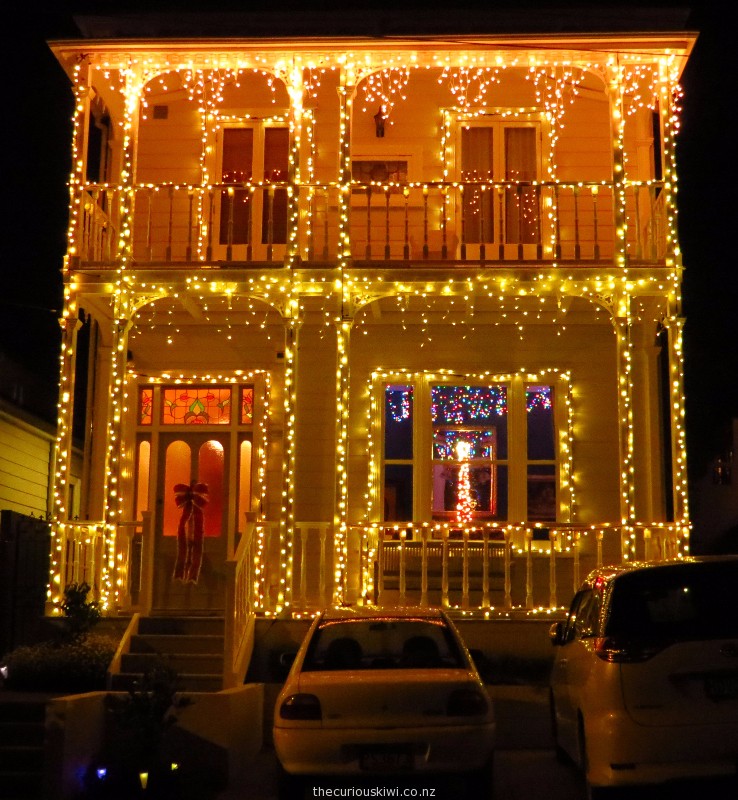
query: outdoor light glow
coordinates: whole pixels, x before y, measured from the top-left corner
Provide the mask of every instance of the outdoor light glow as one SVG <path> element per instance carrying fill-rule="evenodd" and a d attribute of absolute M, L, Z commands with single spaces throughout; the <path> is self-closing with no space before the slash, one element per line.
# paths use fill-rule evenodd
<path fill-rule="evenodd" d="M 72 80 L 74 95 L 57 434 L 54 463 L 50 606 L 57 609 L 65 584 L 92 576 L 93 593 L 107 612 L 123 607 L 131 572 L 128 563 L 134 512 L 135 438 L 145 425 L 158 432 L 153 409 L 140 416 L 139 389 L 164 383 L 237 387 L 256 379 L 253 407 L 254 486 L 247 587 L 248 609 L 272 615 L 294 609 L 298 561 L 306 545 L 296 515 L 298 467 L 306 468 L 297 438 L 310 423 L 300 413 L 313 339 L 335 347 L 335 371 L 323 410 L 334 438 L 331 511 L 322 510 L 323 582 L 332 586 L 332 602 L 371 602 L 374 592 L 373 563 L 384 535 L 383 420 L 412 427 L 419 418 L 449 427 L 439 441 L 458 462 L 457 496 L 444 521 L 431 519 L 429 490 L 414 488 L 414 519 L 400 524 L 398 541 L 447 541 L 455 528 L 464 536 L 501 536 L 508 558 L 576 554 L 585 541 L 601 554 L 603 534 L 621 536 L 623 558 L 635 559 L 652 545 L 679 557 L 687 554 L 689 526 L 683 387 L 682 269 L 677 235 L 675 149 L 681 98 L 678 80 L 685 56 L 654 41 L 572 41 L 566 50 L 542 40 L 527 46 L 475 37 L 473 41 L 287 42 L 277 40 L 264 47 L 229 40 L 213 43 L 147 41 L 139 50 L 111 40 L 88 47 L 54 45 Z M 596 410 L 558 341 L 574 352 L 580 320 L 612 334 L 614 368 L 611 421 L 617 428 L 617 519 L 584 525 L 593 515 L 579 433 Z M 665 331 L 669 378 L 672 522 L 639 519 L 640 420 L 644 328 Z M 85 521 L 74 519 L 69 503 L 78 333 L 84 311 L 95 316 L 105 354 L 95 391 L 95 432 L 105 429 L 104 442 L 85 457 L 100 464 Z M 534 520 L 526 523 L 526 424 L 547 412 L 553 420 L 555 517 L 533 543 Z M 479 125 L 504 138 L 505 130 L 535 131 L 535 177 L 521 180 L 521 169 L 470 174 L 460 154 L 460 139 Z M 217 159 L 227 130 L 236 129 L 287 131 L 286 171 L 228 182 Z M 142 132 L 155 130 L 157 108 L 176 99 L 192 118 L 188 163 L 160 183 L 143 182 Z M 577 181 L 563 144 L 585 104 L 601 104 L 610 165 Z M 478 516 L 473 474 L 481 455 L 509 473 L 517 516 L 501 521 Z M 112 110 L 113 174 L 88 183 L 88 136 L 95 101 Z M 439 97 L 421 153 L 411 152 L 408 101 L 431 85 Z M 645 177 L 642 125 L 655 114 L 664 179 Z M 192 356 L 196 325 L 222 343 L 212 360 L 254 369 L 206 369 Z M 168 366 L 147 371 L 128 361 L 141 343 L 159 342 Z M 381 175 L 363 183 L 352 174 L 356 157 L 391 166 L 403 181 Z M 493 456 L 486 428 L 503 422 L 520 435 L 510 438 L 510 454 Z M 506 365 L 493 372 L 475 367 L 488 330 L 507 343 L 486 362 Z M 251 238 L 252 216 L 243 225 L 248 241 L 234 241 L 235 215 L 263 214 L 265 233 Z M 386 320 L 398 334 L 397 348 L 379 352 L 371 337 Z M 234 102 L 246 85 L 261 99 L 258 115 Z M 430 465 L 432 442 L 419 438 L 409 462 Z M 380 113 L 390 147 L 377 149 L 372 118 Z M 284 199 L 284 238 L 276 241 L 274 207 Z M 446 335 L 459 345 L 456 364 L 437 345 Z M 371 132 L 366 154 L 355 145 L 364 124 Z M 360 562 L 358 586 L 349 586 L 355 558 Z M 332 128 L 320 116 L 330 95 Z M 544 353 L 541 330 L 552 340 Z"/>

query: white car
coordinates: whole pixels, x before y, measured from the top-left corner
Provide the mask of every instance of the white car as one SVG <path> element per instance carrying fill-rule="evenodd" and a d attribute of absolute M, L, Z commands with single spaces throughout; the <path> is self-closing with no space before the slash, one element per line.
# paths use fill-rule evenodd
<path fill-rule="evenodd" d="M 429 609 L 388 609 L 370 608 L 327 610 L 315 619 L 293 663 L 275 707 L 273 736 L 280 767 L 280 796 L 299 797 L 295 785 L 304 775 L 394 775 L 417 776 L 438 773 L 469 772 L 470 782 L 484 787 L 474 797 L 490 796 L 495 724 L 491 700 L 454 625 L 442 611 Z"/>
<path fill-rule="evenodd" d="M 550 634 L 556 649 L 551 678 L 551 710 L 557 753 L 573 759 L 585 772 L 590 796 L 602 795 L 604 787 L 659 783 L 675 779 L 737 774 L 738 766 L 738 557 L 713 557 L 605 568 L 592 572 L 574 598 L 566 623 L 555 623 Z"/>

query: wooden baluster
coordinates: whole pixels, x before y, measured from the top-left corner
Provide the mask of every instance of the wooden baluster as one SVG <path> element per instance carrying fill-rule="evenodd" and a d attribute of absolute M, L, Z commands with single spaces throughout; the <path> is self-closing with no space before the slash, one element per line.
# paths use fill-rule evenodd
<path fill-rule="evenodd" d="M 421 530 L 421 591 L 420 606 L 428 606 L 428 557 L 427 548 L 428 528 L 424 526 Z"/>
<path fill-rule="evenodd" d="M 560 224 L 559 191 L 559 184 L 555 182 L 554 187 L 554 239 L 554 244 L 555 258 L 560 259 L 562 255 Z"/>
<path fill-rule="evenodd" d="M 299 527 L 300 537 L 300 609 L 304 611 L 307 607 L 307 549 L 308 527 L 304 525 Z"/>
<path fill-rule="evenodd" d="M 377 572 L 375 592 L 377 605 L 381 606 L 383 601 L 384 587 L 384 549 L 385 551 L 384 534 L 381 528 L 378 532 L 377 559 Z"/>
<path fill-rule="evenodd" d="M 541 260 L 543 256 L 542 231 L 542 220 L 541 187 L 539 183 L 534 186 L 535 204 L 536 234 L 536 240 L 537 244 L 536 251 L 536 256 L 538 260 Z"/>
<path fill-rule="evenodd" d="M 192 245 L 192 236 L 195 223 L 193 212 L 194 212 L 194 192 L 193 188 L 188 188 L 188 212 L 187 235 L 187 241 L 185 257 L 187 263 L 191 263 L 193 254 Z"/>
<path fill-rule="evenodd" d="M 255 187 L 251 184 L 248 188 L 246 218 L 246 233 L 247 245 L 246 260 L 250 262 L 253 260 L 253 226 L 252 222 L 253 216 L 254 199 Z"/>
<path fill-rule="evenodd" d="M 365 257 L 367 261 L 371 260 L 371 197 L 372 189 L 371 185 L 367 185 L 365 190 L 366 196 L 366 242 Z"/>
<path fill-rule="evenodd" d="M 405 186 L 403 189 L 404 203 L 404 234 L 403 257 L 404 260 L 409 260 L 410 255 L 409 238 L 409 187 Z"/>
<path fill-rule="evenodd" d="M 226 261 L 231 261 L 232 259 L 234 220 L 235 194 L 234 187 L 228 187 L 226 194 L 228 206 L 228 210 L 226 238 Z"/>
<path fill-rule="evenodd" d="M 429 256 L 428 229 L 428 187 L 424 185 L 423 190 L 423 259 L 427 260 Z"/>
<path fill-rule="evenodd" d="M 461 211 L 461 233 L 460 254 L 462 262 L 466 260 L 466 210 L 464 206 L 464 185 L 459 183 L 459 204 Z"/>
<path fill-rule="evenodd" d="M 442 532 L 442 565 L 441 588 L 442 595 L 441 600 L 442 607 L 448 607 L 449 603 L 449 577 L 448 570 L 449 552 L 448 529 L 444 528 Z"/>
<path fill-rule="evenodd" d="M 549 556 L 549 607 L 553 609 L 557 607 L 557 592 L 556 569 L 556 557 L 558 533 L 554 530 L 549 530 L 549 543 L 550 547 Z"/>
<path fill-rule="evenodd" d="M 596 531 L 596 567 L 599 568 L 603 565 L 603 543 L 604 531 L 600 529 Z"/>
<path fill-rule="evenodd" d="M 213 254 L 212 245 L 213 224 L 214 202 L 214 197 L 212 187 L 209 187 L 208 192 L 208 203 L 206 223 L 206 259 L 208 262 L 212 261 Z"/>
<path fill-rule="evenodd" d="M 174 187 L 171 184 L 168 189 L 169 208 L 168 209 L 168 220 L 167 243 L 165 251 L 165 259 L 167 263 L 170 263 L 172 259 L 173 225 Z"/>
<path fill-rule="evenodd" d="M 507 527 L 504 532 L 504 605 L 506 610 L 512 609 L 511 580 L 512 552 L 512 546 L 511 539 L 512 531 Z"/>
<path fill-rule="evenodd" d="M 465 528 L 462 533 L 462 608 L 467 609 L 469 606 L 469 531 Z"/>
<path fill-rule="evenodd" d="M 600 259 L 600 248 L 598 230 L 598 186 L 595 185 L 591 187 L 593 203 L 593 228 L 594 246 L 593 257 L 596 261 Z"/>
<path fill-rule="evenodd" d="M 308 196 L 307 209 L 308 213 L 307 222 L 307 257 L 308 261 L 314 261 L 314 227 L 313 222 L 317 220 L 315 202 L 314 188 L 311 186 L 308 191 Z"/>
<path fill-rule="evenodd" d="M 447 260 L 448 256 L 447 235 L 447 207 L 448 203 L 447 190 L 447 186 L 442 186 L 442 217 L 441 221 L 442 241 L 441 256 L 443 260 Z"/>
<path fill-rule="evenodd" d="M 580 548 L 581 536 L 580 531 L 575 531 L 573 535 L 573 592 L 575 593 L 579 589 L 580 581 Z"/>
<path fill-rule="evenodd" d="M 152 260 L 152 208 L 153 202 L 152 195 L 153 191 L 150 187 L 146 192 L 147 202 L 146 235 L 146 261 L 150 263 Z"/>
<path fill-rule="evenodd" d="M 482 184 L 481 188 L 480 207 L 480 240 L 479 257 L 480 263 L 484 263 L 486 256 L 485 216 L 484 212 L 486 203 L 486 191 L 488 187 L 486 184 Z"/>
<path fill-rule="evenodd" d="M 485 528 L 483 531 L 483 535 L 482 584 L 482 607 L 486 608 L 490 607 L 489 588 L 489 530 Z"/>
<path fill-rule="evenodd" d="M 274 191 L 274 186 L 271 184 L 267 191 L 267 207 L 268 211 L 267 216 L 267 261 L 272 261 L 273 257 L 273 231 Z"/>
<path fill-rule="evenodd" d="M 399 606 L 405 607 L 406 595 L 406 531 L 400 531 L 399 554 Z"/>
<path fill-rule="evenodd" d="M 384 256 L 385 260 L 390 260 L 390 195 L 389 186 L 384 186 L 385 200 L 385 239 Z"/>
<path fill-rule="evenodd" d="M 498 256 L 500 261 L 505 261 L 505 191 L 503 186 L 499 185 L 497 187 L 498 211 L 498 244 L 499 252 Z"/>
<path fill-rule="evenodd" d="M 524 255 L 523 244 L 523 215 L 522 186 L 518 183 L 515 190 L 516 194 L 517 214 L 518 260 L 522 260 Z"/>
<path fill-rule="evenodd" d="M 641 260 L 643 256 L 642 228 L 640 210 L 640 186 L 636 185 L 633 188 L 635 204 L 635 225 L 636 247 L 636 259 Z"/>
<path fill-rule="evenodd" d="M 327 565 L 327 525 L 323 524 L 320 529 L 320 553 L 319 576 L 319 594 L 321 607 L 325 607 L 327 603 L 326 597 L 327 593 L 326 567 Z"/>
<path fill-rule="evenodd" d="M 533 609 L 533 585 L 532 562 L 532 546 L 533 532 L 529 528 L 525 530 L 526 552 L 526 609 Z"/>
<path fill-rule="evenodd" d="M 326 187 L 324 191 L 325 204 L 324 225 L 323 259 L 327 261 L 329 257 L 329 191 Z"/>
<path fill-rule="evenodd" d="M 574 254 L 575 260 L 579 261 L 581 258 L 580 231 L 579 208 L 579 185 L 574 185 L 574 221 L 575 243 L 575 252 Z"/>

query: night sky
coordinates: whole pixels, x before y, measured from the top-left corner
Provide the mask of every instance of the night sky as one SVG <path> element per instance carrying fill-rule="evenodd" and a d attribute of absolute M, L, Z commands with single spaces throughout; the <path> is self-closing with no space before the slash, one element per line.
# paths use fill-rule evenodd
<path fill-rule="evenodd" d="M 10 55 L 4 64 L 6 73 L 2 178 L 5 195 L 3 199 L 0 310 L 0 350 L 48 377 L 50 408 L 54 407 L 59 338 L 58 312 L 61 307 L 60 268 L 65 247 L 72 104 L 68 80 L 44 43 L 47 38 L 78 37 L 72 13 L 100 14 L 141 10 L 256 10 L 264 5 L 250 2 L 111 2 L 107 0 L 80 2 L 30 0 L 12 14 L 3 39 Z M 677 156 L 679 183 L 679 229 L 685 267 L 684 293 L 688 443 L 691 479 L 696 479 L 727 444 L 731 418 L 738 415 L 738 270 L 729 248 L 738 224 L 733 186 L 736 178 L 736 105 L 731 93 L 736 77 L 733 27 L 721 13 L 718 0 L 695 1 L 688 26 L 701 34 L 682 81 L 685 93 Z M 375 3 L 304 1 L 294 7 L 324 15 L 349 6 L 381 8 Z M 430 5 L 450 14 L 453 3 L 413 2 L 401 4 L 412 13 L 428 14 Z M 516 7 L 569 7 L 581 5 L 583 14 L 597 4 L 517 2 Z M 684 7 L 678 3 L 621 2 L 602 6 L 647 6 Z M 484 7 L 506 7 L 497 0 L 488 0 Z"/>

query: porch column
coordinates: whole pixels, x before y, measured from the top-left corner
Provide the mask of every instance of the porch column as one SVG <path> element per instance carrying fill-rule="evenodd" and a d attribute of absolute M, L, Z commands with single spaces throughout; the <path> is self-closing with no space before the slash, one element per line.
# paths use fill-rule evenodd
<path fill-rule="evenodd" d="M 64 589 L 63 582 L 64 560 L 64 525 L 68 517 L 68 477 L 71 472 L 73 441 L 72 422 L 73 418 L 77 333 L 81 323 L 77 315 L 76 298 L 72 296 L 67 287 L 66 291 L 64 315 L 60 320 L 62 331 L 61 358 L 56 445 L 54 455 L 54 470 L 52 478 L 53 513 L 52 538 L 52 548 L 50 566 L 50 587 L 47 597 L 48 602 L 52 604 L 58 602 Z"/>
<path fill-rule="evenodd" d="M 117 582 L 116 546 L 117 528 L 122 515 L 123 500 L 120 489 L 124 456 L 122 448 L 123 415 L 127 402 L 127 370 L 128 336 L 132 320 L 122 309 L 127 305 L 119 294 L 116 298 L 116 311 L 112 326 L 112 352 L 107 415 L 107 446 L 103 482 L 103 492 L 105 515 L 105 533 L 101 569 L 100 600 L 104 609 L 109 609 L 117 603 L 118 595 Z"/>
<path fill-rule="evenodd" d="M 630 314 L 630 295 L 624 294 L 616 299 L 617 306 L 613 320 L 616 336 L 616 366 L 618 402 L 618 428 L 620 467 L 620 507 L 622 531 L 622 560 L 632 559 L 635 554 L 635 532 L 633 526 L 635 519 L 634 497 L 633 426 L 632 346 L 632 320 Z"/>
<path fill-rule="evenodd" d="M 295 66 L 285 79 L 290 98 L 289 121 L 289 133 L 290 137 L 289 148 L 288 175 L 288 234 L 286 250 L 286 261 L 288 266 L 293 266 L 299 261 L 300 251 L 300 191 L 302 167 L 301 162 L 301 143 L 303 120 L 303 110 L 304 90 L 301 66 Z"/>
<path fill-rule="evenodd" d="M 663 484 L 661 479 L 664 460 L 660 445 L 659 415 L 658 364 L 657 359 L 660 348 L 655 345 L 656 330 L 654 324 L 645 321 L 633 326 L 633 409 L 636 469 L 637 473 L 635 502 L 638 520 L 647 523 L 664 520 Z"/>
<path fill-rule="evenodd" d="M 668 345 L 670 430 L 672 461 L 671 488 L 673 496 L 674 520 L 685 526 L 689 525 L 685 416 L 683 359 L 683 335 L 684 317 L 674 315 L 664 320 L 663 324 L 667 331 Z"/>
<path fill-rule="evenodd" d="M 348 455 L 349 395 L 349 363 L 350 335 L 354 317 L 344 316 L 337 325 L 336 411 L 336 468 L 334 514 L 334 586 L 333 601 L 337 604 L 356 601 L 356 597 L 352 598 L 347 596 L 348 529 L 348 480 L 347 475 Z"/>
<path fill-rule="evenodd" d="M 65 268 L 73 268 L 78 265 L 84 246 L 84 198 L 88 195 L 82 188 L 87 182 L 87 171 L 90 101 L 91 86 L 90 81 L 90 67 L 88 61 L 84 59 L 76 64 L 74 69 L 73 86 L 75 100 L 73 120 L 72 147 L 72 172 L 70 180 L 71 197 L 67 236 L 67 254 L 65 258 Z"/>
<path fill-rule="evenodd" d="M 626 204 L 625 175 L 625 121 L 623 97 L 623 67 L 618 64 L 611 69 L 609 85 L 612 141 L 614 237 L 614 256 L 615 266 L 626 268 L 628 263 L 627 252 L 627 227 Z"/>
<path fill-rule="evenodd" d="M 336 443 L 334 521 L 334 579 L 333 602 L 339 604 L 356 600 L 347 596 L 348 530 L 348 494 L 347 471 L 349 408 L 349 357 L 350 335 L 353 319 L 350 293 L 345 277 L 345 271 L 351 264 L 350 218 L 351 188 L 351 159 L 350 136 L 352 100 L 356 79 L 352 71 L 343 70 L 340 77 L 339 100 L 339 234 L 336 290 L 340 304 L 340 319 L 337 323 L 336 409 Z"/>
<path fill-rule="evenodd" d="M 279 520 L 280 556 L 276 613 L 291 605 L 293 582 L 294 545 L 295 527 L 294 501 L 295 453 L 295 395 L 298 343 L 298 337 L 301 321 L 297 316 L 285 318 L 285 365 L 283 406 L 284 410 L 284 427 L 285 433 L 283 458 L 284 462 L 281 512 Z"/>

